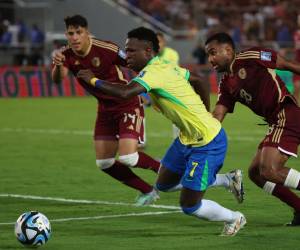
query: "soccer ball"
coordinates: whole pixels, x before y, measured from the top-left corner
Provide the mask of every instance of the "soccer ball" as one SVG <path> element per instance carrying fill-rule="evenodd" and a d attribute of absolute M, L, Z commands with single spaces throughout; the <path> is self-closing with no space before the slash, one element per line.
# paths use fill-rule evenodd
<path fill-rule="evenodd" d="M 46 216 L 39 212 L 35 211 L 31 211 L 29 212 L 23 213 L 17 220 L 15 224 L 15 234 L 19 242 L 20 242 L 24 245 L 29 246 L 39 246 L 44 244 L 47 242 L 51 235 L 51 228 L 50 223 Z"/>

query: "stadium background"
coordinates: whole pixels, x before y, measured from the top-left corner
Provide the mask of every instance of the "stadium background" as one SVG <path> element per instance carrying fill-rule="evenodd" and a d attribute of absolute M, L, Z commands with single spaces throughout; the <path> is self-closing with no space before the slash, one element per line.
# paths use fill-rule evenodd
<path fill-rule="evenodd" d="M 229 31 L 234 36 L 240 48 L 262 44 L 283 52 L 290 58 L 296 58 L 298 46 L 297 36 L 298 8 L 299 1 L 184 1 L 176 0 L 156 1 L 64 0 L 43 1 L 1 0 L 0 5 L 1 38 L 0 51 L 0 231 L 0 249 L 22 249 L 13 234 L 13 223 L 19 215 L 28 210 L 38 210 L 47 215 L 52 223 L 53 235 L 45 249 L 170 249 L 202 248 L 227 249 L 299 249 L 298 228 L 287 228 L 282 225 L 291 219 L 293 213 L 286 207 L 254 186 L 247 177 L 247 166 L 267 128 L 256 125 L 262 121 L 242 106 L 237 106 L 235 115 L 229 116 L 224 125 L 229 137 L 229 150 L 223 172 L 237 167 L 242 168 L 245 174 L 246 199 L 244 204 L 238 206 L 232 196 L 222 189 L 208 190 L 208 197 L 228 207 L 243 211 L 248 219 L 248 226 L 234 239 L 225 239 L 217 236 L 223 226 L 218 223 L 206 223 L 178 214 L 177 207 L 178 193 L 163 194 L 156 207 L 137 208 L 132 206 L 136 192 L 123 186 L 99 172 L 94 165 L 93 145 L 91 138 L 97 102 L 82 90 L 71 76 L 60 86 L 53 85 L 50 78 L 51 51 L 65 42 L 63 17 L 78 13 L 87 17 L 92 34 L 101 39 L 111 40 L 123 47 L 127 31 L 138 26 L 145 25 L 164 32 L 168 40 L 168 45 L 179 52 L 182 64 L 201 74 L 211 85 L 213 106 L 216 99 L 217 76 L 207 64 L 198 64 L 193 52 L 205 39 L 206 35 L 217 30 Z M 162 116 L 146 108 L 148 142 L 146 151 L 157 158 L 161 158 L 172 139 L 171 125 Z M 44 35 L 44 39 L 32 41 L 31 32 L 35 23 Z M 25 36 L 18 41 L 16 34 L 22 20 L 26 28 Z M 153 174 L 136 170 L 150 182 L 156 181 Z M 288 165 L 299 168 L 299 159 L 291 159 Z M 11 40 L 2 38 L 7 28 L 12 34 Z"/>

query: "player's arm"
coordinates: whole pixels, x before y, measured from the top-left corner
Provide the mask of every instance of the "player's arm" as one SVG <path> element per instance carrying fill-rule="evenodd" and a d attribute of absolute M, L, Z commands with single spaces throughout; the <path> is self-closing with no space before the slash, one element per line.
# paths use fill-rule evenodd
<path fill-rule="evenodd" d="M 52 80 L 56 83 L 60 83 L 68 73 L 68 69 L 63 65 L 64 60 L 65 62 L 65 57 L 61 51 L 59 50 L 54 53 L 53 59 L 53 63 L 54 65 L 52 71 Z"/>
<path fill-rule="evenodd" d="M 223 121 L 228 111 L 228 108 L 225 106 L 221 104 L 217 104 L 214 109 L 212 113 L 214 117 L 220 121 L 221 122 Z"/>
<path fill-rule="evenodd" d="M 201 98 L 207 110 L 210 111 L 210 87 L 208 83 L 204 81 L 205 80 L 191 73 L 189 79 L 189 81 L 193 87 L 195 91 Z"/>
<path fill-rule="evenodd" d="M 276 67 L 277 69 L 284 70 L 288 70 L 296 74 L 299 74 L 300 76 L 300 64 L 298 62 L 294 61 L 288 60 L 278 54 L 277 53 Z"/>
<path fill-rule="evenodd" d="M 102 80 L 99 79 L 95 77 L 91 70 L 86 69 L 88 70 L 80 70 L 77 75 L 78 78 L 80 78 L 85 81 L 85 82 L 94 86 L 100 90 L 105 94 L 121 98 L 127 99 L 140 94 L 147 91 L 146 90 L 141 84 L 140 84 L 134 81 L 133 81 L 128 85 L 126 85 L 118 83 L 113 83 Z"/>

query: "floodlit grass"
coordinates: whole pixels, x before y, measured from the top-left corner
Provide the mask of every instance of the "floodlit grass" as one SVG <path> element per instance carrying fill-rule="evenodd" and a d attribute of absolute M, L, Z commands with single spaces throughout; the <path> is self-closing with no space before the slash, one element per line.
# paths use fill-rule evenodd
<path fill-rule="evenodd" d="M 248 225 L 234 238 L 226 238 L 218 236 L 222 229 L 222 223 L 210 223 L 186 216 L 171 209 L 150 207 L 137 208 L 131 205 L 138 192 L 119 183 L 96 169 L 92 137 L 92 133 L 96 111 L 96 101 L 92 98 L 46 98 L 42 99 L 0 99 L 0 250 L 23 249 L 14 236 L 12 223 L 24 212 L 30 210 L 37 210 L 45 214 L 51 221 L 53 232 L 52 237 L 42 249 L 67 250 L 85 249 L 90 250 L 107 249 L 111 250 L 190 249 L 297 249 L 299 244 L 299 228 L 289 228 L 282 226 L 293 217 L 290 209 L 273 197 L 267 195 L 250 182 L 247 176 L 247 168 L 268 126 L 257 126 L 261 120 L 244 107 L 237 106 L 235 115 L 228 115 L 224 123 L 229 139 L 229 148 L 225 164 L 221 172 L 225 172 L 234 168 L 244 169 L 246 198 L 243 204 L 237 204 L 232 195 L 222 188 L 208 190 L 206 198 L 214 200 L 229 208 L 242 211 L 248 219 Z M 147 144 L 146 152 L 157 158 L 161 158 L 172 140 L 171 124 L 163 116 L 147 108 Z M 178 206 L 178 193 L 163 194 L 157 205 Z M 134 171 L 152 184 L 155 180 L 155 175 L 151 171 L 136 169 Z M 7 197 L 6 194 L 14 194 L 44 197 L 52 197 L 47 200 L 16 197 Z M 288 165 L 299 169 L 300 161 L 292 158 Z M 81 203 L 71 202 L 66 199 L 95 201 L 99 203 Z M 164 214 L 156 214 L 159 212 L 171 212 Z M 70 221 L 60 221 L 69 217 Z M 55 200 L 62 197 L 67 200 Z"/>

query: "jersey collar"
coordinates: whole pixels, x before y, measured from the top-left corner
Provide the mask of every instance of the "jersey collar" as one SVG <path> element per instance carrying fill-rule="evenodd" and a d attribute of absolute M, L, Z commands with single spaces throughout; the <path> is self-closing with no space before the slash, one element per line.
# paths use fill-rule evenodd
<path fill-rule="evenodd" d="M 235 62 L 236 58 L 236 54 L 235 53 L 234 58 L 230 65 L 230 70 L 229 74 L 232 75 L 233 73 L 233 66 Z"/>
<path fill-rule="evenodd" d="M 157 56 L 153 57 L 147 64 L 148 65 L 150 65 L 159 60 L 159 57 Z"/>

